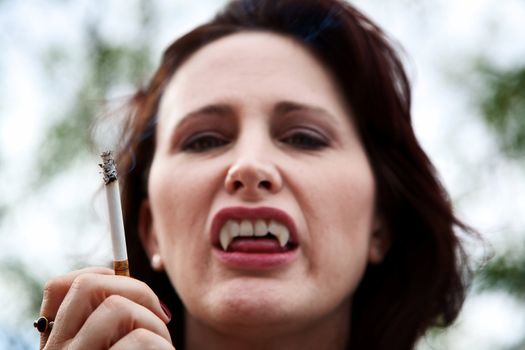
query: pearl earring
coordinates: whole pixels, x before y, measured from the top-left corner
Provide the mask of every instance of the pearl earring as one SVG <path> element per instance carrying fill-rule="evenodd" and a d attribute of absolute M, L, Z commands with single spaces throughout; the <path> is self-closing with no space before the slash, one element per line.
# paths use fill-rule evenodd
<path fill-rule="evenodd" d="M 154 271 L 161 271 L 163 268 L 163 263 L 160 254 L 156 253 L 151 257 L 151 266 Z"/>

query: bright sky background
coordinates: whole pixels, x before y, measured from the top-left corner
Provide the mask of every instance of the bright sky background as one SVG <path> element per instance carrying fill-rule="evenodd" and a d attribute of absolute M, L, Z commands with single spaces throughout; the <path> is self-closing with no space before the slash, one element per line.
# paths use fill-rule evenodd
<path fill-rule="evenodd" d="M 525 3 L 521 0 L 504 0 L 496 2 L 487 0 L 436 0 L 426 1 L 404 0 L 362 0 L 354 2 L 405 47 L 408 69 L 414 86 L 413 111 L 415 129 L 424 147 L 434 161 L 457 206 L 460 216 L 480 231 L 498 254 L 524 239 L 519 233 L 525 226 L 525 171 L 523 166 L 507 161 L 500 156 L 491 133 L 480 121 L 471 93 L 477 86 L 469 75 L 473 59 L 481 57 L 502 68 L 525 64 Z M 47 47 L 53 43 L 65 46 L 71 56 L 82 60 L 81 24 L 93 7 L 88 0 L 66 1 L 43 1 L 29 0 L 0 2 L 0 168 L 0 195 L 11 203 L 11 212 L 0 226 L 0 259 L 19 256 L 40 275 L 50 276 L 67 272 L 78 253 L 94 264 L 105 264 L 111 257 L 103 204 L 94 194 L 100 183 L 96 153 L 91 162 L 75 164 L 74 168 L 34 194 L 27 193 L 35 163 L 34 155 L 42 141 L 45 129 L 60 113 L 60 102 L 72 94 L 76 79 L 82 76 L 82 66 L 65 66 L 55 87 L 46 80 L 39 61 Z M 525 307 L 515 300 L 498 292 L 470 298 L 457 325 L 444 340 L 446 349 L 502 349 L 513 344 L 525 329 Z M 157 58 L 174 37 L 211 16 L 222 1 L 203 0 L 196 2 L 157 0 L 159 10 L 158 34 L 153 44 Z M 110 38 L 132 42 L 136 36 L 137 1 L 105 1 L 103 31 Z M 0 275 L 0 300 L 9 302 L 0 306 L 0 329 L 11 325 L 11 316 L 24 307 L 24 291 L 3 287 L 4 280 Z"/>

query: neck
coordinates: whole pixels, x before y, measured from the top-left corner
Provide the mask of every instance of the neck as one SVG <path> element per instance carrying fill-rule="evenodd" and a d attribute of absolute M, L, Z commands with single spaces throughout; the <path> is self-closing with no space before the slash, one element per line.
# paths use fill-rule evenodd
<path fill-rule="evenodd" d="M 346 307 L 322 319 L 307 323 L 291 322 L 278 326 L 261 327 L 261 329 L 230 327 L 222 325 L 216 328 L 203 323 L 186 313 L 185 329 L 186 333 L 186 344 L 185 349 L 190 350 L 200 349 L 204 350 L 209 349 L 220 350 L 224 349 L 235 350 L 248 349 L 253 350 L 264 349 L 287 350 L 302 349 L 345 349 L 349 340 L 349 329 L 350 324 L 349 307 Z"/>

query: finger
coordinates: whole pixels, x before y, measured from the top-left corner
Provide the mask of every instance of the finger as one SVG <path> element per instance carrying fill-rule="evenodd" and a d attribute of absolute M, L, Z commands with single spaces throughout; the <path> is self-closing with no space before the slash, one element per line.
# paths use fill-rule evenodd
<path fill-rule="evenodd" d="M 170 318 L 164 313 L 159 300 L 155 293 L 144 283 L 138 280 L 132 278 L 121 276 L 115 276 L 88 273 L 77 276 L 73 282 L 57 313 L 54 326 L 51 337 L 57 337 L 54 341 L 59 343 L 67 341 L 75 336 L 91 313 L 107 298 L 112 295 L 120 295 L 150 310 L 165 323 L 169 322 Z"/>
<path fill-rule="evenodd" d="M 79 349 L 107 349 L 129 333 L 136 329 L 142 328 L 160 336 L 171 344 L 171 338 L 165 323 L 148 309 L 124 297 L 117 295 L 112 295 L 104 300 L 104 301 L 88 318 L 72 342 L 72 348 Z"/>
<path fill-rule="evenodd" d="M 112 269 L 100 267 L 91 267 L 71 272 L 62 276 L 53 278 L 48 281 L 47 282 L 44 287 L 42 302 L 40 311 L 40 315 L 44 316 L 50 320 L 54 320 L 61 304 L 75 278 L 82 274 L 89 273 L 93 273 L 109 275 L 114 274 Z M 40 348 L 43 348 L 46 343 L 50 333 L 42 333 L 40 339 Z"/>
<path fill-rule="evenodd" d="M 132 350 L 155 349 L 159 349 L 174 350 L 173 345 L 165 339 L 157 334 L 142 328 L 138 328 L 140 329 L 136 329 L 122 338 L 109 349 L 112 350 Z"/>
<path fill-rule="evenodd" d="M 44 286 L 43 299 L 40 311 L 42 315 L 52 319 L 55 317 L 59 307 L 73 282 L 79 275 L 89 273 L 109 275 L 115 274 L 112 269 L 100 267 L 91 267 L 67 273 L 68 274 L 50 279 Z"/>

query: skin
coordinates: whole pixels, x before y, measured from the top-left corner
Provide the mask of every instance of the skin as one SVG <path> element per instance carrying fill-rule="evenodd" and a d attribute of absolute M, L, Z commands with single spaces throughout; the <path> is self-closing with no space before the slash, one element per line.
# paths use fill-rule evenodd
<path fill-rule="evenodd" d="M 353 293 L 359 284 L 367 264 L 379 262 L 383 256 L 381 239 L 374 235 L 380 224 L 375 212 L 375 183 L 368 159 L 353 125 L 351 110 L 343 101 L 331 75 L 306 48 L 291 39 L 272 33 L 246 32 L 231 35 L 211 43 L 198 51 L 177 71 L 167 87 L 160 104 L 156 148 L 148 182 L 149 198 L 143 204 L 141 212 L 141 237 L 150 256 L 159 254 L 164 268 L 187 309 L 187 348 L 205 349 L 212 343 L 214 349 L 257 348 L 289 349 L 324 348 L 343 348 L 348 338 L 349 313 Z M 228 268 L 213 255 L 209 236 L 213 217 L 221 209 L 231 206 L 280 208 L 292 217 L 298 230 L 299 245 L 297 258 L 287 265 L 263 271 Z M 276 108 L 290 102 L 296 107 L 286 109 Z M 211 110 L 208 106 L 222 106 Z"/>
<path fill-rule="evenodd" d="M 173 349 L 169 332 L 166 325 L 171 319 L 163 310 L 158 298 L 148 286 L 135 279 L 119 276 L 114 276 L 113 270 L 105 268 L 86 268 L 49 280 L 45 286 L 40 314 L 56 322 L 51 333 L 41 333 L 40 349 L 144 349 L 152 345 L 157 349 Z"/>
<path fill-rule="evenodd" d="M 156 148 L 148 184 L 149 198 L 142 203 L 138 230 L 155 269 L 165 270 L 186 306 L 186 349 L 342 349 L 347 344 L 352 296 L 360 281 L 367 263 L 380 263 L 386 250 L 388 237 L 378 234 L 381 224 L 375 213 L 375 184 L 368 160 L 353 125 L 350 108 L 344 103 L 330 74 L 304 47 L 290 39 L 275 34 L 252 32 L 232 35 L 209 44 L 194 54 L 177 72 L 168 85 L 160 105 Z M 173 349 L 166 324 L 171 320 L 153 291 L 140 280 L 114 275 L 111 269 L 89 268 L 52 279 L 45 286 L 41 314 L 56 322 L 52 332 L 41 336 L 41 349 Z M 296 257 L 287 264 L 262 271 L 227 267 L 215 257 L 209 237 L 212 218 L 221 209 L 232 206 L 277 208 L 286 212 L 296 224 L 299 244 Z M 211 105 L 223 106 L 203 113 L 201 109 Z"/>

